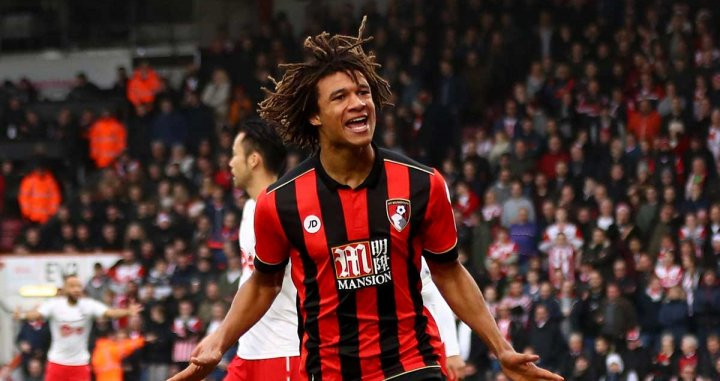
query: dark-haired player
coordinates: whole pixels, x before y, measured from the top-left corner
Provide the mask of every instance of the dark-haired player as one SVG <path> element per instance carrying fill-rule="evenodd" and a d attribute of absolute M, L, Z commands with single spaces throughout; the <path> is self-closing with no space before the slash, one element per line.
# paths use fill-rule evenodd
<path fill-rule="evenodd" d="M 289 266 L 285 271 L 281 291 L 266 314 L 249 330 L 239 339 L 237 355 L 229 365 L 225 381 L 240 381 L 253 380 L 282 381 L 299 379 L 299 343 L 297 331 L 297 317 L 295 301 L 297 292 L 290 278 Z M 249 280 L 254 270 L 255 245 L 254 222 L 255 200 L 262 191 L 277 180 L 285 160 L 286 152 L 281 139 L 273 127 L 261 120 L 253 120 L 244 123 L 233 144 L 233 154 L 230 165 L 233 176 L 234 186 L 244 189 L 250 197 L 244 205 L 239 237 L 242 259 L 242 271 L 240 286 Z"/>
<path fill-rule="evenodd" d="M 440 365 L 442 349 L 435 322 L 421 302 L 421 255 L 426 258 L 433 280 L 456 315 L 481 336 L 500 362 L 505 374 L 515 380 L 563 379 L 532 364 L 539 357 L 517 353 L 500 333 L 476 283 L 457 260 L 457 236 L 447 186 L 438 171 L 371 144 L 376 122 L 375 105 L 390 105 L 390 85 L 378 75 L 374 57 L 362 51 L 364 20 L 358 37 L 323 34 L 305 40 L 310 59 L 302 63 L 284 65 L 285 75 L 259 107 L 262 118 L 275 122 L 286 141 L 314 150 L 316 154 L 289 172 L 258 196 L 255 214 L 256 253 L 254 273 L 238 292 L 222 327 L 202 341 L 195 350 L 191 365 L 171 380 L 200 380 L 214 368 L 224 351 L 265 313 L 279 293 L 286 265 L 291 260 L 291 275 L 298 292 L 298 311 L 301 335 L 301 371 L 308 380 L 443 380 Z"/>

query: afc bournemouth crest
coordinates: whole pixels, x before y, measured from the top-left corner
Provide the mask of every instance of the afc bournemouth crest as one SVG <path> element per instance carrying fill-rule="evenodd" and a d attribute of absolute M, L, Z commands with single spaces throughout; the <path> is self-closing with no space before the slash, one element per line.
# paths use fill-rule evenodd
<path fill-rule="evenodd" d="M 409 222 L 411 213 L 411 205 L 409 200 L 403 199 L 390 199 L 386 201 L 386 210 L 388 218 L 393 227 L 399 232 L 400 232 L 406 227 Z"/>

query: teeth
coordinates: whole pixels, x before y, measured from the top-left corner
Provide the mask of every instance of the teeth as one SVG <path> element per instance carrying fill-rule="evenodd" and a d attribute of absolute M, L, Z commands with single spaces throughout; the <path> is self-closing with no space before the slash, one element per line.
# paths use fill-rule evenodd
<path fill-rule="evenodd" d="M 357 118 L 351 119 L 349 122 L 349 123 L 362 122 L 366 120 L 366 117 L 359 117 Z"/>

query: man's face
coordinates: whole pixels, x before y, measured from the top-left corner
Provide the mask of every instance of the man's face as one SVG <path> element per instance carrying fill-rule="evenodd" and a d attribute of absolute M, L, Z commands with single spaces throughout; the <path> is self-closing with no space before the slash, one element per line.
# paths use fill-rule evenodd
<path fill-rule="evenodd" d="M 245 188 L 249 181 L 252 172 L 248 162 L 249 157 L 248 157 L 243 144 L 243 141 L 245 134 L 241 132 L 237 136 L 233 145 L 233 156 L 229 163 L 233 179 L 234 186 L 240 188 Z"/>
<path fill-rule="evenodd" d="M 324 141 L 333 146 L 363 147 L 370 144 L 375 129 L 376 119 L 375 108 L 369 84 L 362 73 L 355 71 L 357 84 L 347 72 L 336 72 L 320 79 L 317 84 L 318 100 L 318 113 L 310 117 L 310 123 L 319 129 L 320 142 Z"/>
<path fill-rule="evenodd" d="M 83 285 L 79 278 L 74 276 L 72 276 L 67 278 L 64 285 L 64 289 L 68 297 L 71 301 L 75 302 L 82 296 L 83 290 Z"/>

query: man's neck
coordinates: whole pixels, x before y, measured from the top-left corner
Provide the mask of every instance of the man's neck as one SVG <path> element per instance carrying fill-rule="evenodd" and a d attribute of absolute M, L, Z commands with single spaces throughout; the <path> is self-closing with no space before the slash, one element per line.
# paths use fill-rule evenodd
<path fill-rule="evenodd" d="M 245 189 L 251 199 L 256 200 L 259 194 L 270 185 L 277 181 L 277 175 L 271 174 L 264 170 L 260 170 L 254 174 L 250 182 Z"/>
<path fill-rule="evenodd" d="M 335 146 L 328 145 L 321 147 L 320 155 L 320 162 L 328 176 L 340 184 L 346 185 L 355 188 L 361 184 L 368 176 L 372 169 L 376 153 L 370 144 L 360 148 L 342 148 Z"/>

